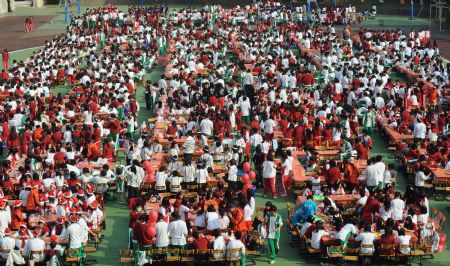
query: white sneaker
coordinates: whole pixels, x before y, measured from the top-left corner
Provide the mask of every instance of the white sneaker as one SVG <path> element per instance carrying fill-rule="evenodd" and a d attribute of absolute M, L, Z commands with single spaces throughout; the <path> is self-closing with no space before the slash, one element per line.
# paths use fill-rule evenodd
<path fill-rule="evenodd" d="M 271 264 L 275 264 L 275 260 L 272 260 L 268 263 Z"/>

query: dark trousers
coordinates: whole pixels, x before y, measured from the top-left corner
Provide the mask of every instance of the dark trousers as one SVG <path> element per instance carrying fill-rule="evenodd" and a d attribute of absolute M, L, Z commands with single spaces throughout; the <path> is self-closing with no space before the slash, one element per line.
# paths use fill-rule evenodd
<path fill-rule="evenodd" d="M 184 162 L 186 165 L 190 165 L 192 161 L 193 155 L 192 153 L 184 153 Z"/>
<path fill-rule="evenodd" d="M 129 199 L 133 198 L 137 198 L 138 196 L 138 194 L 139 188 L 135 188 L 135 187 L 128 186 L 128 197 Z"/>

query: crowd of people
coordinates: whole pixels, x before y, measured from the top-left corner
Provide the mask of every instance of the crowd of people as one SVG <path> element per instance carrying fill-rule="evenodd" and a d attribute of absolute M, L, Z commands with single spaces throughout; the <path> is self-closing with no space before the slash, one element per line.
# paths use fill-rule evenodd
<path fill-rule="evenodd" d="M 66 249 L 70 257 L 76 257 L 82 265 L 86 257 L 86 246 L 92 251 L 91 243 L 98 243 L 102 237 L 101 231 L 105 224 L 104 196 L 108 193 L 108 186 L 117 184 L 122 185 L 129 167 L 116 162 L 118 151 L 126 138 L 132 138 L 137 126 L 137 117 L 140 107 L 135 97 L 137 84 L 142 83 L 144 74 L 154 65 L 158 49 L 157 35 L 161 35 L 160 27 L 165 6 L 138 8 L 131 7 L 126 13 L 109 4 L 104 7 L 88 9 L 84 15 L 73 19 L 66 32 L 53 38 L 31 57 L 24 61 L 12 60 L 6 48 L 2 53 L 4 69 L 0 78 L 0 86 L 2 102 L 1 111 L 1 169 L 0 234 L 0 255 L 7 265 L 44 262 L 48 265 L 63 265 Z M 53 87 L 66 84 L 70 90 L 66 93 L 54 93 Z M 119 186 L 119 191 L 124 190 L 124 186 Z"/>
<path fill-rule="evenodd" d="M 160 250 L 213 250 L 211 256 L 216 259 L 239 260 L 245 264 L 247 250 L 256 250 L 266 239 L 271 265 L 276 261 L 283 220 L 274 203 L 267 202 L 260 216 L 255 201 L 255 190 L 262 187 L 264 197 L 287 197 L 290 190 L 303 186 L 289 222 L 313 248 L 325 251 L 324 244 L 344 246 L 356 240 L 373 247 L 359 250 L 365 253 L 383 253 L 382 244 L 398 246 L 399 252 L 408 253 L 409 243 L 429 245 L 432 252 L 439 250 L 440 239 L 430 218 L 430 207 L 423 189 L 425 181 L 433 179 L 428 165 L 448 165 L 447 140 L 448 118 L 440 100 L 449 84 L 449 65 L 442 60 L 427 31 L 414 32 L 361 30 L 354 34 L 349 25 L 336 27 L 353 21 L 354 7 L 317 9 L 308 15 L 305 9 L 269 1 L 228 8 L 214 5 L 170 11 L 167 6 L 149 7 L 130 7 L 126 13 L 111 5 L 90 9 L 82 16 L 73 18 L 67 32 L 45 43 L 45 47 L 25 62 L 10 61 L 6 49 L 3 54 L 4 70 L 0 78 L 1 96 L 4 100 L 1 119 L 2 163 L 2 196 L 8 200 L 0 201 L 0 227 L 5 237 L 0 242 L 1 249 L 14 251 L 3 256 L 19 264 L 26 260 L 57 262 L 63 245 L 83 258 L 85 242 L 102 236 L 99 232 L 104 223 L 104 198 L 113 186 L 121 193 L 126 191 L 130 208 L 129 247 L 135 250 L 137 264 L 166 259 L 168 254 L 160 256 Z M 411 143 L 396 142 L 398 153 L 414 166 L 415 183 L 403 194 L 395 190 L 396 166 L 384 163 L 382 156 L 370 156 L 374 130 L 381 132 L 392 130 L 411 137 Z M 165 71 L 158 81 L 145 84 L 146 107 L 154 112 L 155 117 L 138 125 L 138 114 L 142 108 L 136 98 L 137 87 L 156 63 L 165 64 Z M 411 80 L 407 82 L 390 78 L 393 71 L 410 72 Z M 68 82 L 70 93 L 54 95 L 52 87 Z M 338 201 L 344 195 L 354 198 L 350 208 Z M 324 151 L 337 151 L 331 158 L 324 158 Z M 302 151 L 301 172 L 295 167 Z M 39 257 L 30 251 L 47 250 Z"/>

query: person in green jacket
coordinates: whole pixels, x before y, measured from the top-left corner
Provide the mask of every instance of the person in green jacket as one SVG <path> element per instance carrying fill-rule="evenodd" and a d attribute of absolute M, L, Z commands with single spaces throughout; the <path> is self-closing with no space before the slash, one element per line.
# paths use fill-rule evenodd
<path fill-rule="evenodd" d="M 275 205 L 271 205 L 269 213 L 266 216 L 264 222 L 267 227 L 268 236 L 268 241 L 270 253 L 270 264 L 274 264 L 279 250 L 279 243 L 281 227 L 282 227 L 283 223 L 281 215 L 277 212 L 277 208 Z"/>

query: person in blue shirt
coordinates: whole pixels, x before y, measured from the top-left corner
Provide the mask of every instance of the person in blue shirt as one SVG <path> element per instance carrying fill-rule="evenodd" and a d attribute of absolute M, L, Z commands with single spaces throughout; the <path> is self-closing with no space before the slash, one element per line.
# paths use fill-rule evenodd
<path fill-rule="evenodd" d="M 318 208 L 317 204 L 313 201 L 313 196 L 311 195 L 307 195 L 307 200 L 302 203 L 300 207 L 295 213 L 293 217 L 293 224 L 296 225 L 300 225 L 305 221 L 306 221 L 309 216 L 314 216 L 318 210 Z"/>

